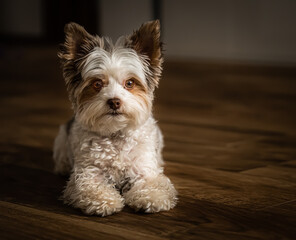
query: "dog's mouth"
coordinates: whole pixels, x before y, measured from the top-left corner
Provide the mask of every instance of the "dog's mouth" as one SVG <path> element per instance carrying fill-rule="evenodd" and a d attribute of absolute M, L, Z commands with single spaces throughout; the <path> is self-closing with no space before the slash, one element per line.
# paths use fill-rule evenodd
<path fill-rule="evenodd" d="M 123 115 L 123 113 L 121 112 L 115 111 L 111 111 L 106 114 L 106 115 L 115 117 L 118 116 Z"/>

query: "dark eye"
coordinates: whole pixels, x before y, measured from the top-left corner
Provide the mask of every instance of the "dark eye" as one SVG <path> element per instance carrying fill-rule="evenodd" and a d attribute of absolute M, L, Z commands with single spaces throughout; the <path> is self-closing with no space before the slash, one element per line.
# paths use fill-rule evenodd
<path fill-rule="evenodd" d="M 101 90 L 102 86 L 103 88 L 103 84 L 102 80 L 98 79 L 100 80 L 95 80 L 92 85 L 93 85 L 93 88 L 97 90 Z"/>
<path fill-rule="evenodd" d="M 135 81 L 132 79 L 128 79 L 130 80 L 126 80 L 125 83 L 125 88 L 128 89 L 133 89 L 134 85 L 135 85 Z"/>

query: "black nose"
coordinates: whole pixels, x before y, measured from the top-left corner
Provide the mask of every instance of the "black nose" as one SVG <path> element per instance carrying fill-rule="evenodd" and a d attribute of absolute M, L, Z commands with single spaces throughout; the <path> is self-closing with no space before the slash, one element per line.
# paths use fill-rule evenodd
<path fill-rule="evenodd" d="M 121 100 L 117 98 L 112 98 L 114 99 L 109 99 L 107 102 L 107 103 L 110 107 L 111 109 L 116 110 L 120 108 L 121 104 Z"/>

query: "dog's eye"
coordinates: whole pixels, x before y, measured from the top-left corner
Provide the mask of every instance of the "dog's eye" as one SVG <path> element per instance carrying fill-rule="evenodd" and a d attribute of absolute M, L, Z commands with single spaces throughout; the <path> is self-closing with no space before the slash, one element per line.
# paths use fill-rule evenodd
<path fill-rule="evenodd" d="M 99 80 L 94 81 L 92 85 L 93 85 L 93 88 L 99 91 L 99 89 L 100 91 L 103 86 L 103 84 L 102 80 L 99 79 Z"/>
<path fill-rule="evenodd" d="M 129 80 L 125 81 L 125 88 L 130 90 L 131 88 L 132 90 L 135 84 L 135 81 L 132 79 L 127 79 Z"/>

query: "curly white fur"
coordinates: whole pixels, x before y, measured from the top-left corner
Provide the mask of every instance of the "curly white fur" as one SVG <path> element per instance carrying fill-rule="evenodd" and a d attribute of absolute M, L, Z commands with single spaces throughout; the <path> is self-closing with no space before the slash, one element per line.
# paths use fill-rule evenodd
<path fill-rule="evenodd" d="M 56 166 L 55 171 L 62 174 L 66 173 L 72 165 L 72 172 L 63 195 L 65 202 L 83 210 L 86 214 L 96 214 L 104 216 L 120 211 L 123 207 L 125 203 L 137 210 L 143 210 L 146 212 L 156 212 L 173 208 L 176 204 L 177 199 L 176 194 L 176 190 L 170 181 L 163 173 L 163 161 L 161 156 L 162 140 L 162 136 L 160 130 L 151 116 L 141 127 L 136 130 L 126 132 L 126 135 L 116 135 L 108 137 L 102 137 L 96 134 L 83 129 L 78 123 L 74 123 L 73 130 L 68 138 L 64 132 L 65 126 L 62 126 L 59 134 L 55 142 L 55 156 Z M 70 161 L 74 155 L 75 164 Z M 68 143 L 68 145 L 64 145 L 60 143 Z"/>

